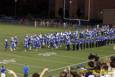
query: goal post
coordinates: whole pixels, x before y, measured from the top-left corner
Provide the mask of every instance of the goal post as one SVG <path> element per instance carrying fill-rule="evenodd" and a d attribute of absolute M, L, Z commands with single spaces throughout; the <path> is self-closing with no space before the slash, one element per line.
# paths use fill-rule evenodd
<path fill-rule="evenodd" d="M 34 23 L 34 27 L 37 28 L 37 20 L 35 20 Z"/>
<path fill-rule="evenodd" d="M 87 12 L 88 16 L 87 14 L 88 18 L 86 19 L 80 19 L 76 18 L 70 19 L 72 18 L 66 18 L 65 14 L 66 15 L 65 9 L 66 11 L 65 7 L 66 9 L 66 2 L 65 1 L 67 0 L 63 0 L 64 2 L 63 6 L 64 4 L 63 9 L 63 19 L 66 20 L 75 20 L 79 22 L 79 26 L 81 23 L 81 21 L 88 21 L 86 22 L 90 21 L 90 17 L 91 7 L 91 0 L 88 0 L 88 14 Z M 72 0 L 69 0 L 71 5 L 72 1 Z"/>

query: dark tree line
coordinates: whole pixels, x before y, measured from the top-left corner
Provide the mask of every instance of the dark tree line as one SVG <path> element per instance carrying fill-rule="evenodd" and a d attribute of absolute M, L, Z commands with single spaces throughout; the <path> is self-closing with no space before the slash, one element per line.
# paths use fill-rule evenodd
<path fill-rule="evenodd" d="M 15 1 L 13 0 L 0 0 L 0 15 L 2 15 L 13 16 L 15 13 L 16 10 L 16 15 L 19 16 L 24 16 L 29 14 L 29 15 L 42 17 L 43 16 L 48 16 L 49 5 L 48 0 L 18 0 L 15 4 Z"/>

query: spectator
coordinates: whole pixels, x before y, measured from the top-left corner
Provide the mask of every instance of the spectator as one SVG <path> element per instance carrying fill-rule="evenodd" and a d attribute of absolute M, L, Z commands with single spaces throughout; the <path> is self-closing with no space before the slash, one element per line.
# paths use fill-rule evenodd
<path fill-rule="evenodd" d="M 47 68 L 43 69 L 43 70 L 39 76 L 39 73 L 35 73 L 31 76 L 34 77 L 43 77 L 48 70 L 48 68 Z"/>
<path fill-rule="evenodd" d="M 115 77 L 115 57 L 113 56 L 110 58 L 111 62 L 110 60 L 110 65 L 112 69 L 111 68 L 112 74 L 112 76 L 110 77 Z"/>
<path fill-rule="evenodd" d="M 13 75 L 13 77 L 17 77 L 16 73 L 12 70 L 9 70 L 8 68 L 8 73 Z"/>
<path fill-rule="evenodd" d="M 4 65 L 2 65 L 1 70 L 1 77 L 6 77 L 6 69 Z"/>
<path fill-rule="evenodd" d="M 101 65 L 100 76 L 101 77 L 109 77 L 108 72 L 108 65 L 106 63 L 102 63 Z"/>
<path fill-rule="evenodd" d="M 39 77 L 41 76 L 37 73 L 35 73 L 31 76 L 34 77 Z"/>
<path fill-rule="evenodd" d="M 29 72 L 29 68 L 26 64 L 23 69 L 24 77 L 28 77 Z"/>
<path fill-rule="evenodd" d="M 63 71 L 64 72 L 61 72 L 59 77 L 67 77 L 67 73 Z"/>

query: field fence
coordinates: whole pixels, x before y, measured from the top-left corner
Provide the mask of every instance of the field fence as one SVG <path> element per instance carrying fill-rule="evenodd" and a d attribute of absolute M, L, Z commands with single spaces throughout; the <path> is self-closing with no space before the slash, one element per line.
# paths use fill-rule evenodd
<path fill-rule="evenodd" d="M 71 20 L 72 21 L 68 20 L 65 21 L 61 19 L 30 19 L 32 20 L 25 18 L 26 19 L 22 18 L 18 18 L 8 17 L 3 17 L 1 18 L 0 16 L 0 23 L 4 23 L 7 24 L 5 23 L 10 24 L 22 25 L 36 27 L 36 28 L 39 27 L 54 27 L 59 28 L 57 27 L 67 29 L 69 28 L 70 30 L 70 28 L 73 29 L 89 28 L 96 27 L 92 25 L 97 25 L 95 24 L 88 24 L 88 22 L 86 23 L 87 22 L 82 22 L 82 23 L 79 27 L 78 21 L 74 20 L 75 21 Z M 64 22 L 66 22 L 66 26 L 64 26 Z"/>

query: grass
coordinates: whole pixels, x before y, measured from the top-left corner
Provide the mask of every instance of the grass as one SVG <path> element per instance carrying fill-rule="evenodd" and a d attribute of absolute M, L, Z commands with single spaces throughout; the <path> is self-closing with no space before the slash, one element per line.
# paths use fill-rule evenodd
<path fill-rule="evenodd" d="M 34 73 L 35 72 L 41 72 L 42 69 L 46 67 L 48 67 L 50 72 L 47 74 L 52 75 L 58 75 L 60 71 L 64 69 L 63 67 L 70 65 L 77 64 L 88 60 L 87 59 L 88 54 L 92 52 L 97 54 L 101 57 L 112 55 L 114 55 L 115 54 L 115 50 L 113 50 L 113 45 L 103 47 L 88 49 L 81 51 L 66 51 L 65 48 L 56 49 L 52 49 L 44 48 L 40 49 L 37 51 L 33 50 L 26 53 L 24 51 L 23 45 L 23 41 L 25 34 L 29 34 L 42 33 L 59 32 L 64 31 L 63 29 L 59 28 L 36 28 L 36 29 L 32 27 L 23 26 L 19 25 L 1 24 L 0 25 L 0 61 L 6 60 L 10 60 L 13 59 L 17 62 L 13 63 L 10 63 L 6 64 L 6 68 L 9 69 L 11 69 L 15 71 L 19 74 L 19 77 L 23 77 L 23 67 L 26 63 L 29 66 L 30 70 L 30 74 Z M 10 40 L 10 37 L 16 35 L 19 37 L 19 45 L 16 51 L 15 52 L 5 51 L 4 48 L 4 39 L 7 38 Z M 47 55 L 47 53 L 56 53 L 53 55 L 47 56 L 41 55 L 38 54 L 45 54 Z M 8 77 L 13 77 L 9 75 L 8 73 Z M 60 70 L 57 70 L 58 69 Z M 53 71 L 54 70 L 56 71 Z"/>

